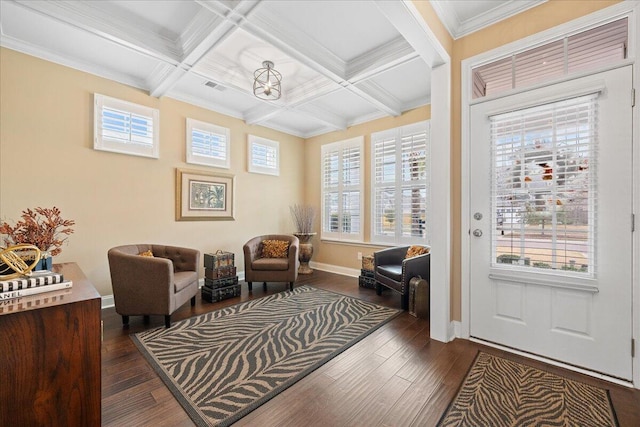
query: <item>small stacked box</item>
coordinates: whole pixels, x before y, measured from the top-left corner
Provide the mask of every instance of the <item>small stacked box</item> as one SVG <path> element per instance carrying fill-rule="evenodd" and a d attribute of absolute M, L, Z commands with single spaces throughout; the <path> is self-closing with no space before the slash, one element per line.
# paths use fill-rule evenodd
<path fill-rule="evenodd" d="M 366 288 L 375 289 L 375 278 L 373 260 L 373 255 L 362 256 L 362 263 L 361 274 L 359 277 L 359 286 Z"/>
<path fill-rule="evenodd" d="M 202 294 L 202 299 L 209 302 L 216 302 L 241 295 L 241 286 L 238 282 L 238 278 L 236 274 L 236 268 L 234 264 L 234 254 L 230 252 L 224 252 L 219 249 L 216 253 L 204 255 L 205 277 L 205 283 L 201 290 Z"/>

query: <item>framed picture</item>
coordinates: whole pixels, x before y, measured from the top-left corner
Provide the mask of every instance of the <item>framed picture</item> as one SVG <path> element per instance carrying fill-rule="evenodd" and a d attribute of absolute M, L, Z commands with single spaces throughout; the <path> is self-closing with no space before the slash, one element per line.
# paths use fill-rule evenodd
<path fill-rule="evenodd" d="M 235 177 L 232 175 L 199 171 L 176 169 L 176 221 L 203 220 L 234 220 L 234 185 Z"/>

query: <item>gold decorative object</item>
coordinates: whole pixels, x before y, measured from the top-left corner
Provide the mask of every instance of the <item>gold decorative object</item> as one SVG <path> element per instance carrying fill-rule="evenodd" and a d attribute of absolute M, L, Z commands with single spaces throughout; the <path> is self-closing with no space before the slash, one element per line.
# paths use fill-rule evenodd
<path fill-rule="evenodd" d="M 38 263 L 41 257 L 41 251 L 37 246 L 28 244 L 18 244 L 4 249 L 0 248 L 0 259 L 5 265 L 0 271 L 0 280 L 7 280 L 22 276 L 28 276 Z M 29 266 L 25 260 L 29 260 L 33 257 L 32 263 Z M 2 274 L 10 271 L 14 273 L 6 274 Z"/>

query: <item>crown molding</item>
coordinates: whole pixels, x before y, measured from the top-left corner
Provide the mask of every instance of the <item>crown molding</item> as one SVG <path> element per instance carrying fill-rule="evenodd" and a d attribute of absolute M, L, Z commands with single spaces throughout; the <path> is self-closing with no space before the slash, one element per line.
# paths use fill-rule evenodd
<path fill-rule="evenodd" d="M 91 34 L 170 63 L 177 64 L 180 60 L 182 53 L 176 41 L 155 33 L 150 29 L 143 26 L 137 21 L 132 19 L 129 15 L 102 8 L 96 7 L 100 2 L 61 1 L 57 0 L 44 1 L 28 0 L 11 0 L 16 4 L 87 32 Z"/>
<path fill-rule="evenodd" d="M 451 1 L 444 1 L 443 0 L 430 2 L 438 16 L 452 37 L 456 39 L 463 37 L 481 29 L 484 28 L 546 2 L 548 0 L 514 0 L 502 1 L 499 5 L 488 11 L 475 16 L 462 22 L 452 7 Z"/>
<path fill-rule="evenodd" d="M 133 87 L 147 91 L 148 87 L 147 83 L 142 79 L 136 78 L 124 73 L 115 72 L 96 65 L 57 54 L 50 51 L 15 38 L 8 35 L 3 34 L 0 38 L 0 46 L 9 49 L 29 55 L 73 69 L 91 74 Z"/>

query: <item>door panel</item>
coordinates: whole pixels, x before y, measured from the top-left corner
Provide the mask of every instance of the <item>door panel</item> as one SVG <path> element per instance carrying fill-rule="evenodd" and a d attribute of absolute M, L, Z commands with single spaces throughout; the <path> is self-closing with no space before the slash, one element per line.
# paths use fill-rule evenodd
<path fill-rule="evenodd" d="M 471 106 L 471 136 L 470 204 L 471 208 L 470 329 L 471 336 L 631 381 L 632 269 L 632 111 L 629 100 L 632 83 L 632 66 L 627 66 L 599 74 Z"/>

